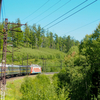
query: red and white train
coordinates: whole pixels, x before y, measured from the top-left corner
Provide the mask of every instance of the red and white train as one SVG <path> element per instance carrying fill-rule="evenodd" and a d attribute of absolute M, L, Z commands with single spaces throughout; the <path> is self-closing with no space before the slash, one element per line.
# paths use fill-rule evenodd
<path fill-rule="evenodd" d="M 34 64 L 29 65 L 27 66 L 15 65 L 11 65 L 7 64 L 6 67 L 6 76 L 15 75 L 23 75 L 28 74 L 41 73 L 42 71 L 42 70 L 41 66 Z M 0 77 L 1 75 L 1 70 L 2 64 L 0 64 Z"/>

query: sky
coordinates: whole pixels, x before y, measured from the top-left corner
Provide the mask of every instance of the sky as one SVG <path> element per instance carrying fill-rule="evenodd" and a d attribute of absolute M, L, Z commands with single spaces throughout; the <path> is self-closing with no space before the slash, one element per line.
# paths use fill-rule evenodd
<path fill-rule="evenodd" d="M 51 32 L 55 33 L 59 36 L 66 36 L 70 35 L 73 38 L 80 41 L 84 38 L 86 34 L 92 34 L 99 24 L 100 22 L 100 0 L 3 0 L 2 2 L 2 6 L 1 17 L 0 22 L 1 22 L 6 18 L 8 18 L 8 21 L 13 22 L 17 22 L 15 21 L 19 18 L 21 22 L 21 24 L 25 24 L 26 23 L 31 26 L 34 24 L 39 25 L 47 31 L 48 30 Z M 92 4 L 90 3 L 95 2 Z M 89 5 L 90 4 L 92 5 Z"/>

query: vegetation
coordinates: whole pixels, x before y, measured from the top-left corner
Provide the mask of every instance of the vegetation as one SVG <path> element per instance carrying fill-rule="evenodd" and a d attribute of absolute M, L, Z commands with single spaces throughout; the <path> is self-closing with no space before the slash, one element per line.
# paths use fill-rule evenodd
<path fill-rule="evenodd" d="M 16 31 L 12 31 L 8 31 L 8 38 L 7 40 L 8 44 L 13 44 L 14 47 L 22 46 L 25 47 L 29 48 L 29 47 L 33 49 L 37 48 L 37 49 L 41 48 L 45 48 L 48 47 L 46 48 L 56 49 L 64 52 L 68 52 L 71 47 L 75 45 L 77 45 L 75 46 L 79 45 L 79 41 L 74 39 L 69 36 L 65 37 L 67 36 L 60 37 L 55 33 L 54 33 L 47 31 L 46 33 L 45 29 L 44 29 L 39 25 L 33 24 L 33 26 L 30 26 L 26 25 L 23 30 L 23 32 L 17 32 L 17 31 L 21 31 L 21 28 L 16 28 Z M 17 26 L 12 24 L 10 26 L 8 23 L 8 29 L 12 29 L 10 28 Z M 4 30 L 3 29 L 3 23 L 1 23 L 0 26 L 0 31 Z M 2 40 L 1 38 L 0 45 L 1 43 L 0 47 L 2 50 L 3 43 L 2 45 Z M 20 23 L 20 19 L 17 19 L 16 23 Z"/>
<path fill-rule="evenodd" d="M 20 49 L 15 52 L 13 52 L 13 64 L 18 65 L 23 65 L 21 64 L 26 65 L 27 65 L 27 58 L 28 60 L 28 65 L 33 64 L 37 64 L 41 66 L 42 66 L 43 72 L 44 71 L 50 72 L 55 71 L 55 72 L 60 71 L 61 67 L 64 67 L 65 66 L 64 61 L 65 60 L 63 60 L 66 54 L 67 53 L 62 52 L 58 50 L 47 48 L 41 48 L 38 50 L 39 49 L 34 49 L 21 47 Z M 6 58 L 7 64 L 12 64 L 12 53 L 7 52 L 7 60 Z M 12 51 L 12 47 L 7 47 L 7 50 Z M 15 51 L 17 48 L 14 48 Z M 43 67 L 44 67 L 46 68 L 43 69 Z M 28 58 L 27 56 L 28 53 Z"/>
<path fill-rule="evenodd" d="M 56 87 L 57 89 L 57 85 L 56 82 L 57 84 L 56 80 L 50 80 L 48 76 L 44 75 L 38 75 L 34 80 L 30 78 L 29 80 L 26 76 L 26 78 L 22 85 L 21 86 L 22 100 L 33 100 L 31 99 L 38 100 L 49 100 L 47 99 L 52 100 L 62 100 L 60 99 L 67 100 L 65 99 L 69 100 L 68 97 L 68 92 L 64 93 L 64 88 L 57 92 Z"/>
<path fill-rule="evenodd" d="M 12 31 L 8 30 L 7 41 L 7 60 L 6 58 L 7 64 L 25 65 L 27 65 L 27 61 L 29 65 L 32 64 L 37 64 L 43 67 L 47 67 L 46 68 L 42 69 L 49 72 L 52 71 L 60 71 L 61 68 L 65 66 L 64 62 L 64 58 L 66 55 L 66 54 L 72 46 L 77 46 L 79 45 L 79 41 L 74 39 L 69 36 L 65 37 L 67 36 L 59 37 L 58 35 L 48 31 L 47 32 L 39 25 L 33 24 L 33 26 L 29 26 L 27 25 L 23 28 L 23 32 L 17 32 L 22 30 L 21 29 L 20 27 L 15 29 L 17 31 Z M 3 45 L 3 39 L 0 39 L 0 53 L 2 53 Z M 8 29 L 10 29 L 14 27 L 16 27 L 16 25 L 12 24 L 8 24 Z M 1 23 L 0 26 L 0 31 L 4 30 L 3 29 L 3 23 Z M 16 23 L 20 23 L 20 19 L 18 19 L 17 18 Z M 2 54 L 0 57 L 0 61 L 2 58 Z M 11 47 L 13 46 L 14 48 Z M 27 60 L 28 58 L 28 62 Z M 12 52 L 14 53 L 11 53 Z"/>
<path fill-rule="evenodd" d="M 59 73 L 54 75 L 52 79 L 49 79 L 47 76 L 43 75 L 38 75 L 34 80 L 30 78 L 25 78 L 25 79 L 21 85 L 20 91 L 22 100 L 32 100 L 32 98 L 38 99 L 45 100 L 49 97 L 49 100 L 53 99 L 60 100 L 64 99 L 67 100 L 95 100 L 95 99 L 99 100 L 100 98 L 100 47 L 100 23 L 94 32 L 90 35 L 86 35 L 84 39 L 80 43 L 69 36 L 67 38 L 66 36 L 62 37 L 58 37 L 58 35 L 51 32 L 45 32 L 45 31 L 40 25 L 36 26 L 35 24 L 32 26 L 25 26 L 23 33 L 22 32 L 20 37 L 17 32 L 10 32 L 9 30 L 8 34 L 9 38 L 8 39 L 8 43 L 13 43 L 13 46 L 16 47 L 15 49 L 19 47 L 23 47 L 20 49 L 20 53 L 18 52 L 14 53 L 13 59 L 14 58 L 13 64 L 14 63 L 19 64 L 23 63 L 21 62 L 22 56 L 23 58 L 24 64 L 27 64 L 27 54 L 29 59 L 29 64 L 34 63 L 36 63 L 42 65 L 43 69 L 43 70 L 48 71 L 59 71 Z M 10 54 L 8 55 L 7 56 L 8 60 L 7 61 L 9 64 L 12 60 L 12 55 Z M 2 47 L 3 41 L 1 38 L 0 43 L 1 49 L 2 51 Z M 9 51 L 11 51 L 11 47 L 8 47 Z M 20 22 L 19 18 L 16 22 Z M 0 28 L 1 29 L 2 29 L 2 25 L 1 23 Z M 48 64 L 48 67 L 45 67 L 46 64 Z M 19 27 L 18 30 L 22 30 Z M 14 26 L 10 26 L 8 27 L 12 27 Z M 11 35 L 16 34 L 13 36 Z M 17 61 L 14 60 L 16 59 Z"/>
<path fill-rule="evenodd" d="M 17 80 L 13 80 L 7 81 L 6 90 L 6 95 L 5 100 L 20 100 L 22 96 L 21 91 L 20 93 L 20 88 L 23 81 L 23 79 L 15 79 Z"/>
<path fill-rule="evenodd" d="M 65 58 L 65 63 L 66 67 L 60 73 L 55 76 L 58 77 L 58 86 L 61 88 L 65 87 L 66 88 L 65 91 L 69 92 L 69 98 L 71 98 L 71 100 L 89 100 L 93 99 L 98 98 L 97 100 L 99 100 L 100 98 L 100 62 L 99 64 L 100 58 L 100 40 L 100 23 L 94 32 L 94 33 L 90 35 L 86 35 L 84 39 L 82 40 L 80 45 L 79 46 L 79 51 L 77 47 L 73 47 L 70 49 L 66 57 Z M 76 50 L 76 51 L 73 51 L 73 48 Z"/>
<path fill-rule="evenodd" d="M 23 79 L 19 79 L 7 82 L 7 89 L 6 96 L 5 100 L 49 100 L 47 99 L 52 100 L 62 100 L 60 99 L 67 100 L 65 99 L 69 100 L 68 96 L 69 94 L 68 92 L 64 93 L 64 88 L 62 89 L 59 88 L 61 90 L 57 92 L 57 87 L 58 89 L 57 83 L 57 79 L 55 77 L 55 81 L 53 78 L 52 80 L 52 75 L 38 75 L 35 77 L 29 77 L 27 76 Z"/>

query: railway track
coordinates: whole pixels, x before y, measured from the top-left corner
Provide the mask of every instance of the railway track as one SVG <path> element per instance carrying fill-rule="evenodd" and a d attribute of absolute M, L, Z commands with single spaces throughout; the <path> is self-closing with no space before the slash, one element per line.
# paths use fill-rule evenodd
<path fill-rule="evenodd" d="M 18 79 L 20 79 L 26 77 L 26 75 L 22 76 L 15 76 L 8 78 L 5 79 L 8 81 Z M 40 74 L 43 74 L 48 75 L 52 75 L 56 73 L 59 73 L 57 72 L 44 72 Z M 34 77 L 38 74 L 31 74 L 33 75 L 28 75 L 28 77 Z"/>

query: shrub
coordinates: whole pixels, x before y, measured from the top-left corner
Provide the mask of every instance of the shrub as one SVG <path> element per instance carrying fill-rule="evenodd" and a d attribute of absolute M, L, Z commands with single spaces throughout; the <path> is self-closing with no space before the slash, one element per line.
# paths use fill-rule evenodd
<path fill-rule="evenodd" d="M 20 100 L 62 100 L 60 99 L 66 100 L 67 97 L 67 100 L 68 100 L 68 95 L 67 91 L 65 96 L 64 88 L 59 90 L 59 92 L 57 95 L 56 88 L 56 79 L 54 84 L 53 81 L 52 81 L 45 75 L 36 75 L 38 76 L 34 79 L 26 77 L 25 80 L 21 86 L 21 89 L 20 90 L 22 94 L 22 99 Z"/>

